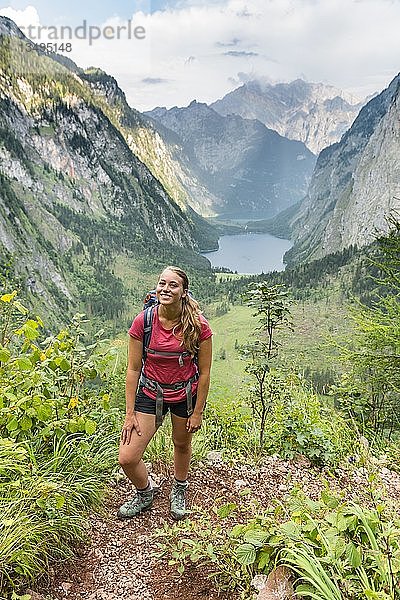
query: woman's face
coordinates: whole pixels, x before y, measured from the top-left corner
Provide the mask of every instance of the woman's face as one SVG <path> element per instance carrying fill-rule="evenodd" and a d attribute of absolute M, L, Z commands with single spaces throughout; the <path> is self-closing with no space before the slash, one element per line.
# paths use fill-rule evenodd
<path fill-rule="evenodd" d="M 183 280 L 178 274 L 173 271 L 166 269 L 160 276 L 156 289 L 156 293 L 160 304 L 169 305 L 180 303 L 181 299 L 186 296 L 186 291 L 183 287 Z"/>

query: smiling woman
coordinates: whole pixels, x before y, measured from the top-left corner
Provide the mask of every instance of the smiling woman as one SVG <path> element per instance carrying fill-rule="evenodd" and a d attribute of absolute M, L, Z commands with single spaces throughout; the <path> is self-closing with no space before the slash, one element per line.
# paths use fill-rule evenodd
<path fill-rule="evenodd" d="M 189 282 L 186 273 L 177 267 L 169 266 L 164 269 L 159 278 L 156 289 L 157 305 L 144 310 L 135 318 L 129 331 L 129 349 L 126 382 L 126 416 L 121 435 L 119 461 L 125 473 L 137 489 L 136 495 L 121 506 L 117 515 L 122 519 L 131 518 L 150 508 L 153 502 L 154 492 L 142 456 L 148 444 L 161 424 L 166 413 L 170 410 L 172 425 L 172 439 L 174 447 L 174 480 L 171 493 L 171 516 L 177 520 L 186 516 L 185 493 L 188 485 L 187 480 L 191 456 L 191 442 L 193 433 L 200 429 L 209 386 L 212 351 L 211 337 L 212 333 L 208 323 L 201 313 L 198 303 L 189 294 Z"/>

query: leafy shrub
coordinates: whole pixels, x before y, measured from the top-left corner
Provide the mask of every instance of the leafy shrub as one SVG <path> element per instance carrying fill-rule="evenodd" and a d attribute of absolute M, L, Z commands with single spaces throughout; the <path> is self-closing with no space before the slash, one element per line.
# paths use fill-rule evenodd
<path fill-rule="evenodd" d="M 319 501 L 313 501 L 297 488 L 284 504 L 276 504 L 267 510 L 261 510 L 257 503 L 249 503 L 245 509 L 232 504 L 215 507 L 213 513 L 199 512 L 195 518 L 172 526 L 165 524 L 156 534 L 159 550 L 158 556 L 168 556 L 170 564 L 176 565 L 180 573 L 192 562 L 208 569 L 221 588 L 241 591 L 241 598 L 249 598 L 251 579 L 258 573 L 268 573 L 278 564 L 288 564 L 297 577 L 296 586 L 296 597 L 312 598 L 316 600 L 396 600 L 400 598 L 400 520 L 389 507 L 372 497 L 372 507 L 367 508 L 339 498 L 326 488 Z M 236 525 L 228 527 L 234 516 Z"/>
<path fill-rule="evenodd" d="M 45 571 L 52 560 L 70 558 L 73 554 L 73 544 L 83 539 L 85 534 L 85 520 L 90 510 L 99 505 L 105 490 L 105 484 L 116 465 L 116 448 L 121 417 L 119 410 L 108 410 L 109 396 L 105 387 L 107 365 L 114 359 L 111 354 L 97 352 L 99 336 L 89 344 L 85 342 L 86 334 L 82 327 L 82 315 L 77 315 L 70 324 L 56 335 L 42 340 L 40 333 L 44 326 L 40 318 L 30 319 L 26 308 L 21 304 L 14 292 L 0 297 L 0 523 L 0 591 L 16 588 L 27 579 L 33 579 Z"/>
<path fill-rule="evenodd" d="M 273 400 L 266 424 L 266 432 L 264 444 L 264 450 L 270 454 L 277 453 L 283 458 L 292 459 L 298 454 L 304 455 L 316 464 L 337 464 L 350 450 L 353 439 L 353 432 L 343 419 L 333 409 L 328 411 L 323 409 L 320 401 L 316 395 L 307 390 L 297 378 L 292 376 L 285 377 L 276 372 L 269 372 L 266 385 Z"/>
<path fill-rule="evenodd" d="M 0 436 L 5 437 L 9 436 L 18 441 L 38 436 L 47 444 L 55 437 L 60 438 L 66 433 L 85 433 L 90 436 L 96 430 L 96 423 L 91 414 L 99 406 L 96 397 L 89 383 L 102 375 L 97 367 L 101 364 L 104 370 L 104 356 L 102 364 L 99 357 L 93 354 L 98 344 L 98 339 L 88 345 L 83 342 L 86 333 L 82 328 L 82 315 L 76 315 L 69 326 L 61 331 L 55 336 L 50 336 L 39 343 L 40 329 L 44 325 L 40 318 L 34 320 L 27 317 L 27 311 L 15 297 L 14 293 L 3 295 L 0 299 L 3 320 L 2 343 L 0 347 L 0 387 L 2 391 L 0 403 Z M 17 328 L 12 328 L 12 315 L 15 309 L 26 318 Z M 107 405 L 107 395 L 102 398 L 103 405 Z"/>

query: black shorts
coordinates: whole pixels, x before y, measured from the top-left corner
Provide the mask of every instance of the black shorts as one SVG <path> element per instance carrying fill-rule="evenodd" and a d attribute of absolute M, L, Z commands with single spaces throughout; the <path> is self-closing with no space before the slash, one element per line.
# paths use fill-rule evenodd
<path fill-rule="evenodd" d="M 156 403 L 155 399 L 151 398 L 144 393 L 142 388 L 139 388 L 136 396 L 135 407 L 135 411 L 142 413 L 154 415 L 156 414 Z M 187 407 L 187 401 L 185 400 L 175 403 L 163 401 L 163 416 L 170 410 L 171 413 L 182 418 L 188 418 Z M 195 394 L 192 398 L 192 406 L 195 407 L 196 402 L 196 398 Z"/>

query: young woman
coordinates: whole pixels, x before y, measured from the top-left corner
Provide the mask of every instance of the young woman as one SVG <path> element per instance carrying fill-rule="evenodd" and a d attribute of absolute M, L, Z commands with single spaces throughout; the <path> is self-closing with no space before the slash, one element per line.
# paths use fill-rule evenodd
<path fill-rule="evenodd" d="M 145 316 L 143 311 L 135 318 L 129 331 L 129 346 L 126 382 L 126 417 L 122 429 L 119 456 L 119 462 L 127 476 L 136 488 L 136 495 L 121 506 L 117 515 L 123 519 L 130 518 L 151 507 L 154 494 L 142 456 L 167 411 L 171 411 L 172 437 L 174 448 L 174 479 L 170 496 L 172 517 L 177 520 L 186 515 L 185 494 L 188 485 L 187 479 L 191 455 L 192 434 L 200 429 L 209 386 L 212 351 L 212 332 L 207 321 L 201 314 L 198 303 L 188 294 L 189 284 L 187 274 L 178 267 L 169 266 L 161 273 L 156 290 L 158 303 L 152 311 L 151 335 L 148 348 L 144 349 Z"/>

